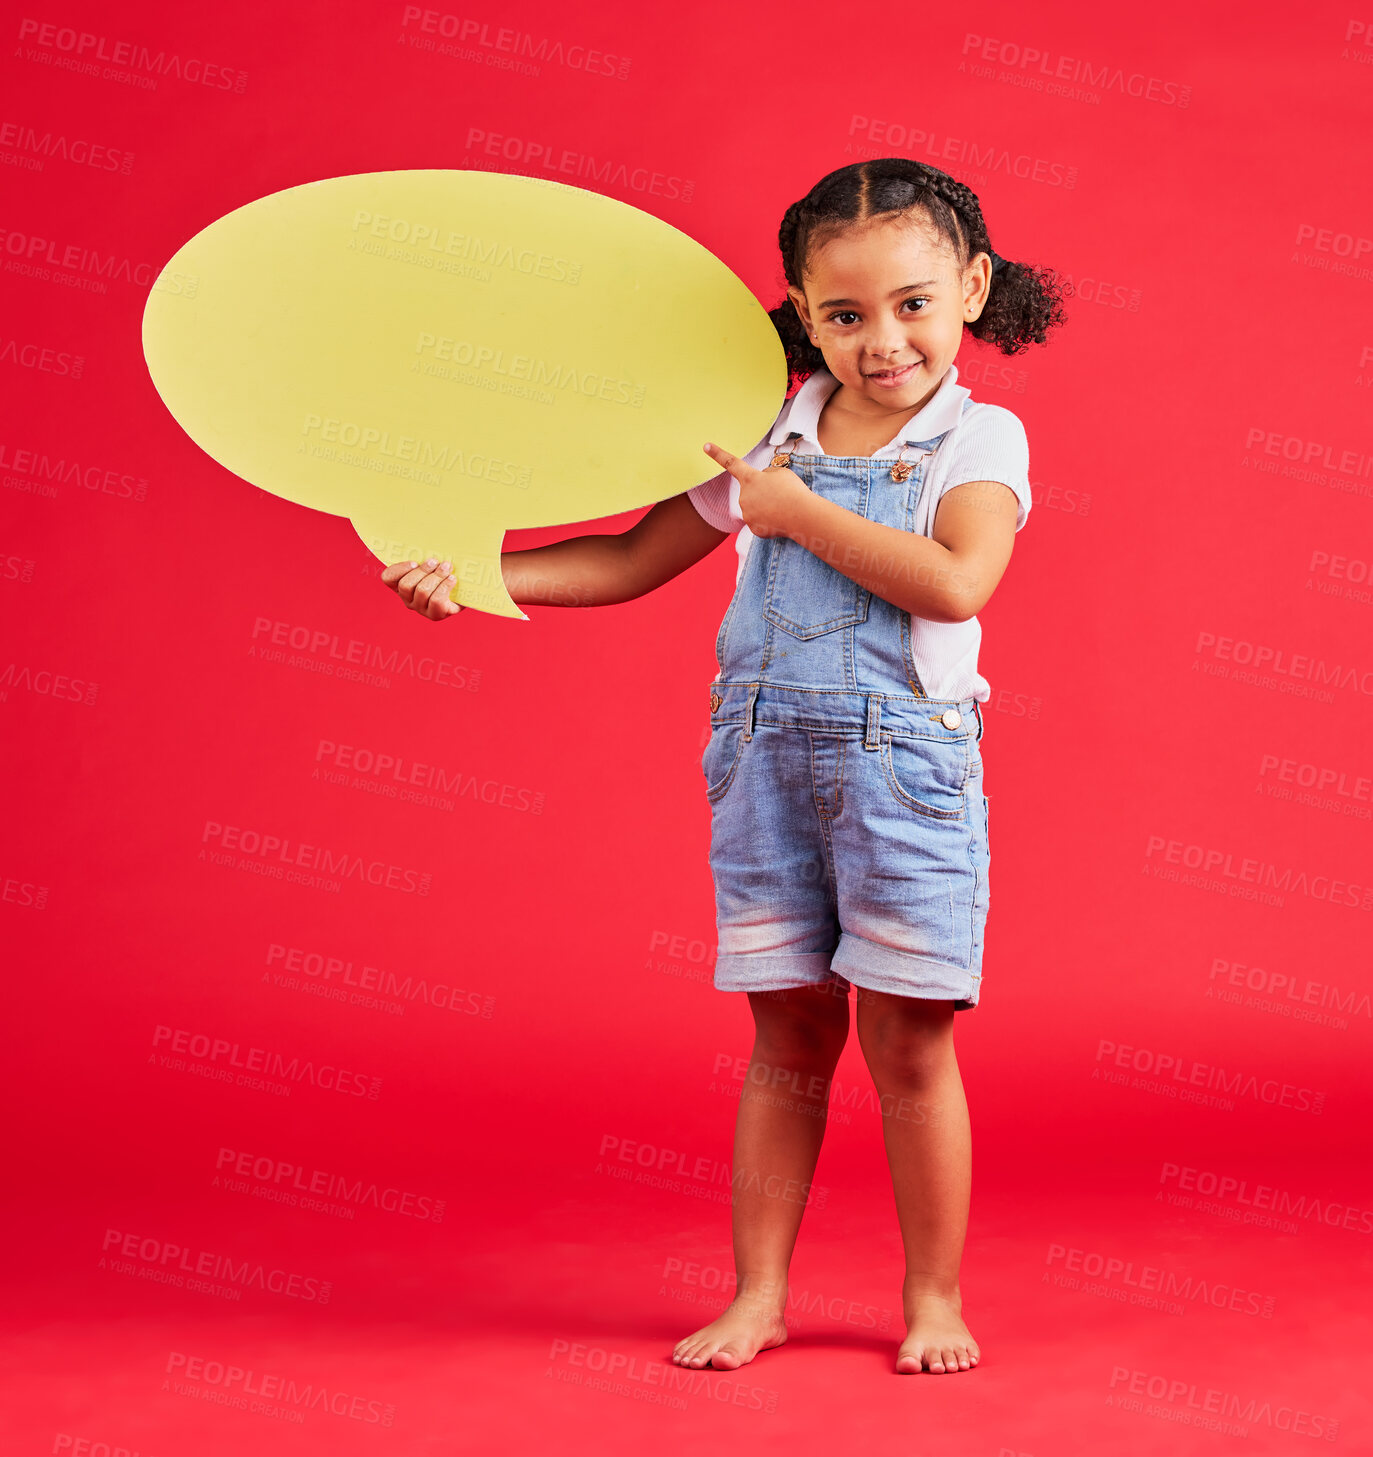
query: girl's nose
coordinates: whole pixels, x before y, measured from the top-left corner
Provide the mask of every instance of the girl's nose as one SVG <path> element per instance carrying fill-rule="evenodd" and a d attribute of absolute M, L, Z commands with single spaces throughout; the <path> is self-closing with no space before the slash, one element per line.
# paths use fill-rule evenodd
<path fill-rule="evenodd" d="M 864 344 L 869 356 L 875 361 L 881 362 L 899 359 L 906 352 L 907 344 L 905 333 L 893 327 L 871 337 Z"/>

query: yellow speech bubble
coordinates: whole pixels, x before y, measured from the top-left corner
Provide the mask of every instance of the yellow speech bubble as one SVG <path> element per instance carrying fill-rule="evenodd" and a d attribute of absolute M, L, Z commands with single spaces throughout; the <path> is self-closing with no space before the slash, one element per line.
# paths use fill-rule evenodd
<path fill-rule="evenodd" d="M 781 342 L 763 307 L 729 267 L 688 235 L 632 205 L 562 183 L 481 171 L 411 169 L 334 177 L 268 194 L 219 218 L 178 249 L 151 289 L 142 319 L 143 352 L 157 392 L 184 431 L 218 463 L 274 495 L 349 519 L 380 561 L 449 559 L 458 577 L 452 600 L 501 616 L 527 618 L 504 589 L 499 558 L 505 530 L 595 519 L 667 499 L 715 473 L 701 446 L 706 439 L 753 444 L 767 432 L 786 393 L 787 373 Z"/>

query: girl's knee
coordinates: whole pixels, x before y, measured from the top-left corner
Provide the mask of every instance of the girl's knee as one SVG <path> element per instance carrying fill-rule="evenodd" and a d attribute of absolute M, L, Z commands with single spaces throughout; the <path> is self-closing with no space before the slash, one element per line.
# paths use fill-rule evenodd
<path fill-rule="evenodd" d="M 859 1007 L 859 1037 L 866 1061 L 875 1079 L 909 1086 L 932 1082 L 946 1074 L 951 1064 L 956 1067 L 953 1042 L 954 1015 L 951 1003 L 938 1003 L 906 998 L 886 997 L 881 1003 L 871 1002 Z"/>
<path fill-rule="evenodd" d="M 759 1048 L 769 1050 L 774 1057 L 809 1062 L 836 1060 L 846 1042 L 849 1029 L 848 999 L 827 988 L 791 989 L 775 998 L 762 993 L 751 997 Z"/>

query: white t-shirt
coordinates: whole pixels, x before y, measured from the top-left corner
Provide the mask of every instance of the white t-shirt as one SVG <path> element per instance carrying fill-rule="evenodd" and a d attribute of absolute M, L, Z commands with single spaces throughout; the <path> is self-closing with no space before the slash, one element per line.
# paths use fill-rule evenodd
<path fill-rule="evenodd" d="M 946 491 L 963 484 L 986 480 L 1002 482 L 1013 490 L 1019 503 L 1015 530 L 1022 530 L 1031 508 L 1027 436 L 1020 418 L 1005 407 L 976 401 L 962 411 L 971 391 L 957 383 L 958 369 L 952 365 L 931 400 L 872 459 L 896 459 L 904 440 L 927 440 L 951 431 L 929 463 L 915 531 L 930 536 L 940 499 Z M 936 622 L 911 614 L 911 653 L 922 684 L 930 698 L 962 701 L 973 697 L 983 703 L 991 697 L 990 683 L 976 669 L 982 629 L 976 616 L 960 624 Z M 825 455 L 817 439 L 819 414 L 840 382 L 823 366 L 810 376 L 783 407 L 768 435 L 743 457 L 754 468 L 766 468 L 775 449 L 793 432 L 801 432 L 794 448 L 798 455 Z M 736 583 L 740 580 L 753 537 L 739 513 L 739 484 L 726 471 L 687 492 L 700 516 L 719 530 L 738 534 Z"/>

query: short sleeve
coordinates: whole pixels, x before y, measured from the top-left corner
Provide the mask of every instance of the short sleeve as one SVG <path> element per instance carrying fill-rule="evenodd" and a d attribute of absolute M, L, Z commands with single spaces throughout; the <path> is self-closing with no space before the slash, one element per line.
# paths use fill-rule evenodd
<path fill-rule="evenodd" d="M 694 507 L 706 522 L 721 531 L 732 534 L 740 529 L 743 520 L 731 514 L 731 488 L 734 478 L 726 471 L 689 490 L 687 494 Z"/>
<path fill-rule="evenodd" d="M 980 481 L 998 481 L 1013 489 L 1019 505 L 1015 530 L 1019 532 L 1025 524 L 1031 507 L 1028 441 L 1024 427 L 1018 416 L 1004 407 L 983 404 L 977 410 L 971 410 L 960 424 L 951 443 L 952 454 L 944 469 L 940 496 L 959 485 Z"/>

